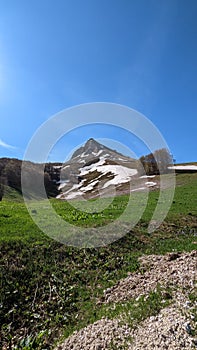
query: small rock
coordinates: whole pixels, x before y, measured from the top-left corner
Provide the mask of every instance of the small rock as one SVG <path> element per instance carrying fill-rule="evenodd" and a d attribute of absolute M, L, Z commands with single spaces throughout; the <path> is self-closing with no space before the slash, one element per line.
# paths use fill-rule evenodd
<path fill-rule="evenodd" d="M 187 323 L 185 327 L 187 333 L 190 335 L 192 334 L 192 331 L 190 323 Z"/>

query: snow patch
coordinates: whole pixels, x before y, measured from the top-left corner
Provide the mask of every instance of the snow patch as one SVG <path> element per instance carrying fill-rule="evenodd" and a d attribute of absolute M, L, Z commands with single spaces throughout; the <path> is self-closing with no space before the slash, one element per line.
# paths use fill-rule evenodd
<path fill-rule="evenodd" d="M 133 192 L 141 190 L 145 190 L 147 188 L 145 187 L 139 187 L 141 188 L 137 188 L 130 191 Z"/>
<path fill-rule="evenodd" d="M 62 169 L 65 169 L 71 166 L 69 165 L 64 166 Z"/>
<path fill-rule="evenodd" d="M 98 157 L 103 151 L 104 150 L 100 150 L 97 154 Z"/>
<path fill-rule="evenodd" d="M 69 199 L 73 199 L 77 197 L 78 195 L 79 197 L 79 193 L 77 192 L 78 193 L 74 192 L 72 193 L 68 195 L 67 196 L 65 192 L 61 198 L 64 197 L 62 198 Z"/>
<path fill-rule="evenodd" d="M 137 170 L 128 168 L 118 165 L 106 165 L 98 167 L 100 168 L 97 170 L 100 171 L 104 174 L 106 174 L 109 172 L 113 174 L 114 176 L 115 177 L 104 184 L 103 188 L 105 188 L 110 185 L 116 185 L 122 183 L 128 182 L 132 176 L 136 175 L 137 174 Z"/>
<path fill-rule="evenodd" d="M 83 158 L 88 156 L 83 152 L 80 156 L 81 157 Z"/>
<path fill-rule="evenodd" d="M 101 157 L 99 161 L 98 162 L 84 167 L 80 169 L 80 176 L 82 176 L 88 174 L 89 172 L 93 172 L 97 170 L 99 171 L 101 165 L 102 166 L 104 163 L 105 165 L 105 161 L 104 157 Z"/>
<path fill-rule="evenodd" d="M 59 190 L 61 190 L 68 182 L 69 184 L 69 180 L 61 180 L 57 183 L 59 184 L 58 189 Z"/>
<path fill-rule="evenodd" d="M 98 180 L 96 180 L 92 182 L 86 186 L 82 188 L 79 189 L 84 192 L 92 190 L 94 187 L 98 182 Z"/>
<path fill-rule="evenodd" d="M 158 184 L 154 182 L 146 182 L 145 184 L 149 187 L 153 187 L 154 186 Z"/>
<path fill-rule="evenodd" d="M 181 170 L 196 170 L 197 172 L 197 165 L 180 165 L 180 166 L 178 165 L 176 166 L 168 167 L 168 169 Z"/>
<path fill-rule="evenodd" d="M 144 176 L 139 177 L 143 179 L 143 178 L 147 179 L 145 178 L 154 178 L 156 176 L 154 175 L 142 175 Z"/>

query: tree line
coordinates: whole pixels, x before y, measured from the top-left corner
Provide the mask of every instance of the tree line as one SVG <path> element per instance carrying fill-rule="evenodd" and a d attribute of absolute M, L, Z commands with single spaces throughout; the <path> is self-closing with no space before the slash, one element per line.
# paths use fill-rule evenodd
<path fill-rule="evenodd" d="M 172 156 L 166 148 L 162 148 L 162 149 L 157 150 L 153 153 L 151 153 L 145 156 L 140 157 L 140 161 L 143 167 L 146 174 L 147 175 L 156 175 L 163 174 L 171 172 L 170 171 L 169 167 L 173 165 L 173 161 Z"/>

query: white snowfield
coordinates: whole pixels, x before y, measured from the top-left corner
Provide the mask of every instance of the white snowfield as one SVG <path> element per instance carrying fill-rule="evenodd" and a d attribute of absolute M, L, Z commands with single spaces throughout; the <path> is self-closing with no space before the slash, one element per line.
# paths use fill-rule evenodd
<path fill-rule="evenodd" d="M 114 175 L 114 178 L 108 181 L 104 184 L 103 188 L 105 188 L 111 185 L 116 185 L 122 183 L 128 182 L 132 176 L 136 175 L 137 174 L 137 170 L 136 169 L 132 169 L 119 165 L 104 165 L 105 163 L 105 158 L 101 156 L 100 161 L 92 165 L 84 167 L 85 168 L 81 169 L 80 176 L 86 175 L 90 172 L 98 171 L 98 172 L 103 174 L 101 175 L 107 175 L 105 174 L 110 173 Z"/>
<path fill-rule="evenodd" d="M 105 188 L 112 185 L 117 185 L 128 182 L 130 181 L 131 177 L 137 174 L 137 169 L 133 169 L 129 168 L 119 165 L 104 165 L 105 163 L 105 157 L 101 157 L 101 158 L 97 163 L 81 168 L 80 171 L 79 176 L 83 176 L 91 172 L 98 171 L 99 175 L 96 180 L 91 181 L 87 186 L 84 186 L 84 184 L 85 180 L 83 180 L 78 184 L 73 185 L 72 188 L 65 192 L 57 196 L 57 198 L 61 198 L 72 199 L 83 194 L 88 191 L 93 190 L 96 185 L 98 184 L 99 180 L 99 178 L 108 173 L 114 175 L 113 179 L 107 180 L 103 187 L 104 188 Z M 66 183 L 67 182 L 62 182 L 59 187 L 59 189 L 62 189 Z"/>
<path fill-rule="evenodd" d="M 169 167 L 169 169 L 180 170 L 192 170 L 196 171 L 195 170 L 197 171 L 197 165 L 177 165 L 175 166 Z"/>
<path fill-rule="evenodd" d="M 157 183 L 155 182 L 146 182 L 145 184 L 149 187 L 153 187 L 157 185 Z"/>
<path fill-rule="evenodd" d="M 114 176 L 114 178 L 105 183 L 103 187 L 104 188 L 111 185 L 117 185 L 123 183 L 125 183 L 129 181 L 131 177 L 137 174 L 137 170 L 135 169 L 131 169 L 123 166 L 117 165 L 102 165 L 104 166 L 100 166 L 98 170 L 99 170 L 104 174 L 108 174 L 106 173 L 111 172 Z"/>

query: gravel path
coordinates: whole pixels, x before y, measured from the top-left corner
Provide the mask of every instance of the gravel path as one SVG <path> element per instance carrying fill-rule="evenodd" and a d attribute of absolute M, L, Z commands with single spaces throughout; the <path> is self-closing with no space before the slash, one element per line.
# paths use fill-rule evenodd
<path fill-rule="evenodd" d="M 110 349 L 147 350 L 152 349 L 157 350 L 164 350 L 197 349 L 197 339 L 191 336 L 191 331 L 195 326 L 195 322 L 192 309 L 196 305 L 192 305 L 188 298 L 188 294 L 194 291 L 196 286 L 197 268 L 197 250 L 190 253 L 170 253 L 164 256 L 154 255 L 148 256 L 144 256 L 139 259 L 141 264 L 141 272 L 129 274 L 127 278 L 121 280 L 115 285 L 105 291 L 101 302 L 107 303 L 125 301 L 135 297 L 137 301 L 140 295 L 147 295 L 156 288 L 158 282 L 164 287 L 171 287 L 173 290 L 173 303 L 168 307 L 162 309 L 158 315 L 150 317 L 132 329 L 126 324 L 117 319 L 111 320 L 104 318 L 71 335 L 65 342 L 57 347 L 56 350 L 95 350 Z"/>

